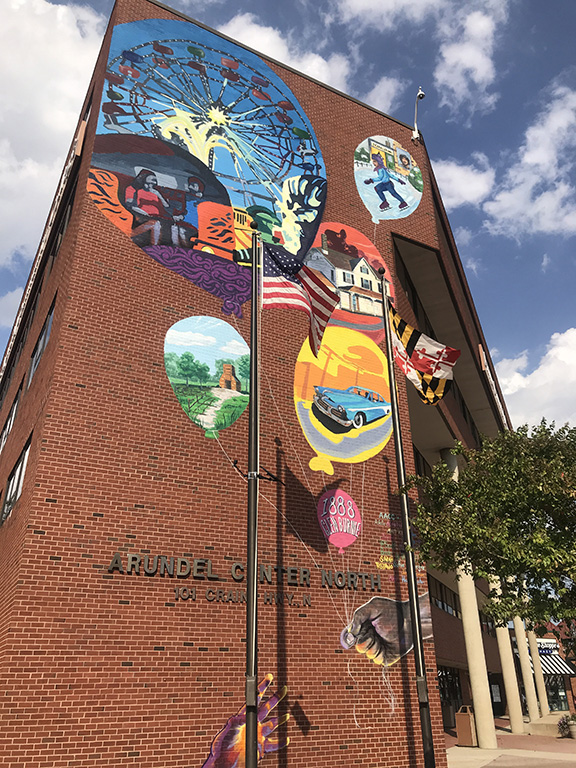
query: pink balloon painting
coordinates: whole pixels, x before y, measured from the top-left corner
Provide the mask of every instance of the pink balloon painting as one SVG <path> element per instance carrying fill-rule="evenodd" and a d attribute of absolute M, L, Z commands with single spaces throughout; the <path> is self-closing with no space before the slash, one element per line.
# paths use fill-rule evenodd
<path fill-rule="evenodd" d="M 346 492 L 339 490 L 325 491 L 319 499 L 317 507 L 318 522 L 327 541 L 338 548 L 340 554 L 344 554 L 344 549 L 354 543 L 360 534 L 362 523 L 360 511 L 351 496 Z"/>

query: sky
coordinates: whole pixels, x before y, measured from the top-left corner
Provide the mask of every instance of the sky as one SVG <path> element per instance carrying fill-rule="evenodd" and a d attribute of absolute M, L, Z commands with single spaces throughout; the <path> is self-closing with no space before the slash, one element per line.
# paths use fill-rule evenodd
<path fill-rule="evenodd" d="M 418 103 L 418 126 L 425 140 L 472 293 L 514 426 L 538 424 L 542 418 L 576 427 L 576 137 L 576 3 L 566 0 L 387 0 L 243 0 L 174 0 L 165 4 L 412 126 L 416 94 L 421 86 L 427 96 Z M 3 0 L 0 53 L 0 174 L 0 349 L 4 351 L 64 161 L 112 7 L 112 0 L 79 3 L 42 0 Z"/>

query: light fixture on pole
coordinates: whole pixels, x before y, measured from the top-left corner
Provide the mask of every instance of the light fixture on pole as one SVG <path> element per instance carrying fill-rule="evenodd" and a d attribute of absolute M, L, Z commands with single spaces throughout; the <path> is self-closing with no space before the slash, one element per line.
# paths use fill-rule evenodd
<path fill-rule="evenodd" d="M 412 142 L 419 142 L 421 137 L 417 125 L 417 119 L 418 105 L 419 101 L 425 97 L 425 93 L 420 85 L 418 91 L 416 98 L 415 105 L 414 128 L 412 135 Z"/>

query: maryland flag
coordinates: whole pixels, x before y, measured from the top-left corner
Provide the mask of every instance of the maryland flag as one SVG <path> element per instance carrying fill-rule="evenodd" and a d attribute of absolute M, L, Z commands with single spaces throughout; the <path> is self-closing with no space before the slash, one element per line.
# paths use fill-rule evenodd
<path fill-rule="evenodd" d="M 453 376 L 453 367 L 460 355 L 460 351 L 441 344 L 408 325 L 399 315 L 389 302 L 388 306 L 395 360 L 408 379 L 413 383 L 424 403 L 435 405 L 449 389 Z"/>

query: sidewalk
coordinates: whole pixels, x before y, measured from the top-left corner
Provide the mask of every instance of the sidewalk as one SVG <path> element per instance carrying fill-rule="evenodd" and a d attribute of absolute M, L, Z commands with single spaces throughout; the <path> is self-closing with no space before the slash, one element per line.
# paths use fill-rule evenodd
<path fill-rule="evenodd" d="M 503 719 L 495 719 L 498 749 L 490 750 L 458 746 L 455 732 L 445 733 L 448 764 L 449 768 L 511 768 L 576 768 L 576 740 L 542 735 L 516 735 L 510 733 L 508 721 Z M 560 718 L 560 713 L 551 716 L 555 721 Z"/>

